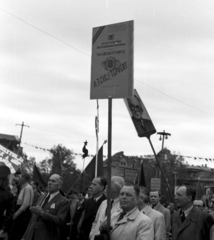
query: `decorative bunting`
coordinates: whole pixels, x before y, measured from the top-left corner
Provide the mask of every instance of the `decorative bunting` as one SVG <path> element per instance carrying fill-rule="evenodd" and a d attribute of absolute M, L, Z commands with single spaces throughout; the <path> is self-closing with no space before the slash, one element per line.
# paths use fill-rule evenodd
<path fill-rule="evenodd" d="M 192 156 L 176 155 L 174 156 L 179 156 L 185 158 L 192 158 L 194 160 L 206 160 L 207 162 L 209 161 L 214 162 L 214 159 L 208 158 L 196 157 Z M 135 155 L 125 156 L 128 157 L 135 157 L 144 159 L 148 159 L 149 157 L 149 159 L 154 158 L 154 155 L 151 155 L 148 154 L 144 155 Z M 50 149 L 47 149 L 36 146 L 30 144 L 24 143 L 25 144 L 29 146 L 31 146 L 37 149 L 40 149 L 41 150 L 50 152 Z M 74 155 L 78 156 L 82 156 L 82 153 L 74 153 Z M 94 157 L 96 155 L 87 155 L 90 157 Z M 104 158 L 107 158 L 107 156 L 103 155 Z"/>

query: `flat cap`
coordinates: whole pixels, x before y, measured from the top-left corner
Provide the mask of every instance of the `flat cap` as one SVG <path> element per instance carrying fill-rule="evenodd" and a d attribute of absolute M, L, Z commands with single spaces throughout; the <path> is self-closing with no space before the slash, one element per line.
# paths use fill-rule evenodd
<path fill-rule="evenodd" d="M 9 167 L 5 166 L 0 166 L 0 178 L 4 178 L 8 176 L 9 174 L 10 176 L 10 171 Z"/>

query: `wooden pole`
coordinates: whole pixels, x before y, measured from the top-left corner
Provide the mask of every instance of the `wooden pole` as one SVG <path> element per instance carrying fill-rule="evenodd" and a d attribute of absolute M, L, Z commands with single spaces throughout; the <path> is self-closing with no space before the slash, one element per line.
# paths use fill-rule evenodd
<path fill-rule="evenodd" d="M 108 101 L 108 171 L 107 188 L 107 226 L 110 227 L 111 225 L 111 165 L 112 161 L 111 157 L 112 133 L 112 98 L 109 98 Z"/>

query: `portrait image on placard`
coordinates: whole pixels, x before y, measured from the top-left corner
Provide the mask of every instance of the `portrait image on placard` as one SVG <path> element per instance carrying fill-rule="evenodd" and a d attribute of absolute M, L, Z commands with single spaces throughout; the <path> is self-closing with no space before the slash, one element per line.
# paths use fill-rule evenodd
<path fill-rule="evenodd" d="M 156 130 L 148 113 L 140 97 L 135 88 L 134 93 L 134 97 L 125 99 L 124 100 L 128 110 L 131 118 L 136 130 L 139 137 L 148 137 L 156 132 Z"/>

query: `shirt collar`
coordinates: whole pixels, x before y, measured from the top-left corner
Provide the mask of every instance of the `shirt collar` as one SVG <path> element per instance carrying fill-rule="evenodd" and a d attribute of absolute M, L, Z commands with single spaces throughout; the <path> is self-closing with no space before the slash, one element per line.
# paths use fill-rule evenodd
<path fill-rule="evenodd" d="M 185 217 L 187 217 L 187 216 L 193 208 L 193 205 L 188 208 L 189 209 L 184 210 Z"/>
<path fill-rule="evenodd" d="M 144 208 L 143 207 L 141 211 L 146 215 L 147 215 L 150 209 L 153 209 L 148 205 L 147 204 Z"/>
<path fill-rule="evenodd" d="M 96 198 L 94 196 L 94 200 L 97 202 L 102 196 L 102 195 Z"/>
<path fill-rule="evenodd" d="M 130 210 L 131 211 L 126 212 L 125 216 L 127 217 L 133 213 L 136 209 L 136 207 Z"/>
<path fill-rule="evenodd" d="M 59 192 L 58 190 L 57 192 L 53 193 L 50 194 L 50 199 L 51 199 L 56 196 Z M 50 201 L 50 200 L 49 199 L 49 201 Z"/>

